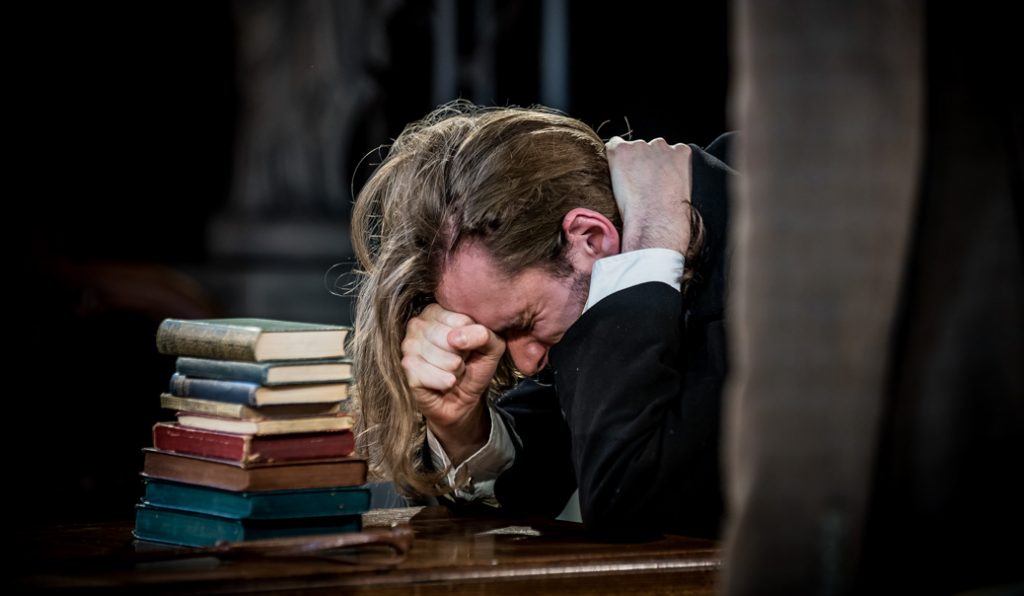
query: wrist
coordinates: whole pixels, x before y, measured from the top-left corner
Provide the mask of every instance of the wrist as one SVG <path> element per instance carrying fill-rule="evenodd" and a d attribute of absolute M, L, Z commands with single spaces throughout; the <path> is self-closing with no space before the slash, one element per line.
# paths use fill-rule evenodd
<path fill-rule="evenodd" d="M 623 241 L 622 252 L 629 252 L 639 250 L 656 248 L 672 250 L 681 254 L 685 255 L 689 245 L 690 237 L 689 233 L 680 233 L 671 230 L 659 231 L 648 228 L 642 235 L 626 236 Z"/>
<path fill-rule="evenodd" d="M 457 421 L 441 424 L 428 419 L 427 424 L 434 436 L 441 444 L 453 466 L 457 466 L 476 452 L 486 444 L 490 436 L 491 424 L 490 415 L 485 401 L 481 400 L 479 404 L 465 417 Z"/>
<path fill-rule="evenodd" d="M 663 213 L 658 217 L 641 217 L 634 220 L 624 220 L 624 225 L 622 247 L 623 252 L 652 248 L 660 248 L 673 250 L 685 255 L 689 248 L 692 233 L 691 212 L 691 205 L 688 200 L 677 204 L 678 209 L 668 213 Z"/>

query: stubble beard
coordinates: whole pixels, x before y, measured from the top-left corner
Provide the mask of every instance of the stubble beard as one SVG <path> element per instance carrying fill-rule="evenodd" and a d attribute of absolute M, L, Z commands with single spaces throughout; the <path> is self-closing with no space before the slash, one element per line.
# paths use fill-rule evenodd
<path fill-rule="evenodd" d="M 579 312 L 579 316 L 582 316 L 583 310 L 589 295 L 589 290 L 591 278 L 591 272 L 578 271 L 574 275 L 570 289 L 570 299 L 574 304 Z"/>

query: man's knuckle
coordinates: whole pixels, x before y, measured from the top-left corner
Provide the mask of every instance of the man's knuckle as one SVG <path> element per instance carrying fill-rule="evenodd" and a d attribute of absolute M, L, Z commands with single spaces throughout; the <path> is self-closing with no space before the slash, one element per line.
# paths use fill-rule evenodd
<path fill-rule="evenodd" d="M 446 353 L 443 358 L 443 365 L 447 371 L 456 371 L 461 366 L 463 362 L 462 358 L 455 354 L 450 353 Z"/>
<path fill-rule="evenodd" d="M 464 326 L 472 324 L 472 320 L 468 316 L 457 313 L 450 313 L 444 318 L 443 323 L 452 328 Z"/>
<path fill-rule="evenodd" d="M 425 335 L 428 342 L 437 346 L 445 346 L 448 342 L 447 337 L 448 333 L 448 329 L 440 325 L 433 325 L 426 330 Z"/>
<path fill-rule="evenodd" d="M 413 338 L 407 337 L 401 344 L 401 350 L 404 355 L 411 355 L 415 353 L 416 349 L 417 343 Z"/>

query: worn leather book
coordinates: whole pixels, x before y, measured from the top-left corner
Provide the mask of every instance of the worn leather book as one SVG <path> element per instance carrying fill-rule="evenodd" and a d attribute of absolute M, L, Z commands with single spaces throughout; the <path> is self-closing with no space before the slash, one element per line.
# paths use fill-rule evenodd
<path fill-rule="evenodd" d="M 258 362 L 274 360 L 290 360 L 336 358 L 345 356 L 345 341 L 351 328 L 344 326 L 306 323 L 255 318 L 225 318 L 221 319 L 165 319 L 158 328 L 156 341 L 158 350 L 165 354 L 224 360 Z"/>
<path fill-rule="evenodd" d="M 185 427 L 173 422 L 159 422 L 153 426 L 153 446 L 160 450 L 232 461 L 257 463 L 262 462 L 289 461 L 345 457 L 354 451 L 354 436 L 350 430 L 293 434 L 264 435 L 240 434 Z"/>
<path fill-rule="evenodd" d="M 356 457 L 288 462 L 257 463 L 253 462 L 231 462 L 146 448 L 142 476 L 237 491 L 290 490 L 298 489 L 347 487 L 365 484 L 367 471 L 366 461 Z"/>
<path fill-rule="evenodd" d="M 153 446 L 162 451 L 231 461 L 257 463 L 268 462 L 283 462 L 332 458 L 341 458 L 351 455 L 355 448 L 355 439 L 350 430 L 330 432 L 316 432 L 260 435 L 256 434 L 242 434 L 186 427 L 172 422 L 158 422 L 153 428 Z"/>

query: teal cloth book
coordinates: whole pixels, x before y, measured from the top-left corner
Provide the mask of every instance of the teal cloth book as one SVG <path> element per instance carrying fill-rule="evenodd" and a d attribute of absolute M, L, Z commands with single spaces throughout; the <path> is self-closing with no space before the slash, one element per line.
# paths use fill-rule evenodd
<path fill-rule="evenodd" d="M 144 504 L 161 508 L 181 510 L 234 519 L 290 519 L 362 514 L 369 509 L 370 493 L 368 489 L 351 487 L 345 488 L 265 491 L 255 492 L 235 492 L 194 485 L 151 479 L 146 479 L 143 500 Z"/>
<path fill-rule="evenodd" d="M 354 515 L 276 520 L 242 520 L 161 508 L 141 503 L 136 506 L 136 524 L 132 535 L 141 540 L 187 546 L 211 546 L 222 541 L 229 542 L 310 535 L 361 531 L 361 515 Z"/>
<path fill-rule="evenodd" d="M 351 379 L 351 361 L 346 359 L 298 360 L 292 361 L 246 362 L 187 357 L 178 357 L 176 363 L 177 372 L 188 377 L 248 382 L 264 386 L 288 384 L 343 382 Z"/>

